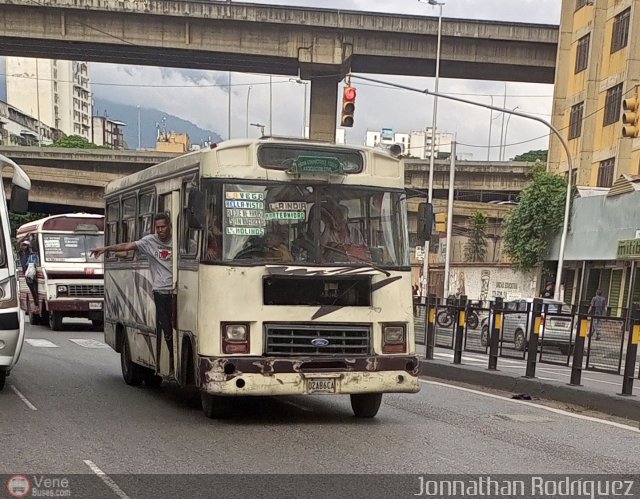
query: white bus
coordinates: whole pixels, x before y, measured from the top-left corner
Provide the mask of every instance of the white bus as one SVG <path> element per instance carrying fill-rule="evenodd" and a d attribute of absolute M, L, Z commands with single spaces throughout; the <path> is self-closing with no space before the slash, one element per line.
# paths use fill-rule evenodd
<path fill-rule="evenodd" d="M 102 258 L 92 258 L 90 251 L 103 245 L 104 237 L 104 216 L 84 213 L 70 213 L 51 216 L 24 224 L 16 232 L 17 243 L 28 241 L 33 252 L 38 257 L 37 278 L 34 289 L 29 288 L 25 280 L 24 271 L 19 270 L 20 307 L 29 316 L 31 325 L 46 324 L 53 330 L 60 330 L 66 317 L 84 318 L 92 321 L 94 327 L 103 328 L 103 271 Z M 36 301 L 33 290 L 38 294 Z"/>
<path fill-rule="evenodd" d="M 200 390 L 204 413 L 211 418 L 227 415 L 233 397 L 264 395 L 349 394 L 356 417 L 375 417 L 384 392 L 418 392 L 419 361 L 415 354 L 403 162 L 380 150 L 289 140 L 230 140 L 210 149 L 187 154 L 110 183 L 106 189 L 106 245 L 134 241 L 152 231 L 154 212 L 169 212 L 173 227 L 174 349 L 177 383 Z M 159 384 L 169 371 L 167 346 L 155 334 L 155 312 L 147 261 L 135 252 L 124 255 L 105 254 L 105 341 L 121 355 L 123 377 L 128 384 Z M 157 345 L 161 350 L 160 378 L 154 370 Z"/>
<path fill-rule="evenodd" d="M 6 379 L 17 362 L 20 356 L 23 344 L 25 331 L 25 321 L 24 314 L 19 307 L 17 293 L 16 268 L 12 245 L 9 218 L 6 202 L 4 187 L 0 192 L 0 391 L 4 387 Z M 11 195 L 11 210 L 18 212 L 27 212 L 27 193 L 31 186 L 30 179 L 22 169 L 10 159 L 0 154 L 0 174 L 7 165 L 13 167 L 13 171 Z"/>

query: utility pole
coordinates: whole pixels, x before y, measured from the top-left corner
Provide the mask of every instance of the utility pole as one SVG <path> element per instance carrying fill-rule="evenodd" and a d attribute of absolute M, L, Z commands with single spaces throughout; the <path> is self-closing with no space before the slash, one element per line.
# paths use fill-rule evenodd
<path fill-rule="evenodd" d="M 450 160 L 449 183 L 448 200 L 447 213 L 447 232 L 446 241 L 444 281 L 444 298 L 448 297 L 450 292 L 449 288 L 451 251 L 452 233 L 453 208 L 454 198 L 455 166 L 456 168 L 456 141 L 454 140 L 451 144 L 451 155 Z"/>

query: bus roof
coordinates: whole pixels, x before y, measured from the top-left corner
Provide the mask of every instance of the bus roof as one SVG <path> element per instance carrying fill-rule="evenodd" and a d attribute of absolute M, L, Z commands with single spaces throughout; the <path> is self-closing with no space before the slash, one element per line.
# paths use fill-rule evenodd
<path fill-rule="evenodd" d="M 82 230 L 84 224 L 86 232 L 96 228 L 101 233 L 104 229 L 104 216 L 102 215 L 83 213 L 71 213 L 67 214 L 54 215 L 30 222 L 19 227 L 16 233 L 17 237 L 31 233 L 41 231 L 55 231 L 72 232 L 78 230 Z"/>
<path fill-rule="evenodd" d="M 362 146 L 326 143 L 300 139 L 266 138 L 258 139 L 235 139 L 222 142 L 215 147 L 198 150 L 169 160 L 109 183 L 104 191 L 107 196 L 113 193 L 176 174 L 197 168 L 199 164 L 201 177 L 256 180 L 292 181 L 294 178 L 284 170 L 266 168 L 258 165 L 258 148 L 263 145 L 281 145 L 285 147 L 321 149 L 337 149 L 342 151 L 359 153 L 364 158 L 364 172 L 344 175 L 335 182 L 340 184 L 374 186 L 404 189 L 404 170 L 402 160 L 381 149 Z"/>

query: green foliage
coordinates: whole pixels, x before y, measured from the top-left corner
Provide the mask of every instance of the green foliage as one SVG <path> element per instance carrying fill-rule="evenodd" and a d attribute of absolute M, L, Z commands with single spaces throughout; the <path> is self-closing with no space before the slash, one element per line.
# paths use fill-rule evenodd
<path fill-rule="evenodd" d="M 480 211 L 476 211 L 472 216 L 470 220 L 470 229 L 469 238 L 465 246 L 465 258 L 471 262 L 483 262 L 485 259 L 487 250 L 486 231 L 488 223 L 487 215 Z"/>
<path fill-rule="evenodd" d="M 533 150 L 514 157 L 512 161 L 534 162 L 539 161 L 543 163 L 547 163 L 548 150 Z"/>
<path fill-rule="evenodd" d="M 34 213 L 28 212 L 29 213 L 19 214 L 10 212 L 9 215 L 10 229 L 10 233 L 12 241 L 15 247 L 16 242 L 15 235 L 17 230 L 20 226 L 29 222 L 43 218 L 48 215 L 38 213 Z"/>
<path fill-rule="evenodd" d="M 533 173 L 532 181 L 521 193 L 519 203 L 505 219 L 504 246 L 506 253 L 520 270 L 528 271 L 542 262 L 547 253 L 550 239 L 562 229 L 564 213 L 566 190 L 566 182 L 564 178 L 536 167 Z"/>
<path fill-rule="evenodd" d="M 70 135 L 62 138 L 53 143 L 51 147 L 71 148 L 90 149 L 99 149 L 102 148 L 90 142 L 85 138 L 77 135 Z"/>

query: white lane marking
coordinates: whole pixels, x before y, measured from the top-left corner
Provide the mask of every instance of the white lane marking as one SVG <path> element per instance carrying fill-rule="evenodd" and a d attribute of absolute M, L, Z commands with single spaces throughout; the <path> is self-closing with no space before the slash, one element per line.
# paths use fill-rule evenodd
<path fill-rule="evenodd" d="M 476 394 L 517 404 L 526 405 L 565 416 L 603 424 L 630 431 L 640 433 L 640 428 L 636 428 L 631 426 L 611 421 L 600 419 L 594 417 L 573 413 L 559 409 L 526 401 L 517 400 L 502 396 L 471 389 L 450 384 L 420 379 L 422 383 L 445 387 Z"/>
<path fill-rule="evenodd" d="M 121 499 L 130 499 L 128 495 L 105 473 L 94 463 L 90 460 L 86 460 L 82 461 Z"/>
<path fill-rule="evenodd" d="M 16 393 L 16 394 L 25 404 L 28 408 L 34 411 L 37 411 L 38 409 L 21 393 L 15 386 L 11 385 L 12 390 Z"/>
<path fill-rule="evenodd" d="M 26 342 L 32 346 L 36 347 L 47 348 L 58 348 L 58 345 L 57 345 L 50 341 L 45 339 L 25 339 L 25 343 Z"/>
<path fill-rule="evenodd" d="M 108 347 L 105 343 L 92 339 L 69 339 L 69 341 L 73 342 L 79 345 L 80 346 L 87 348 L 108 348 Z"/>

